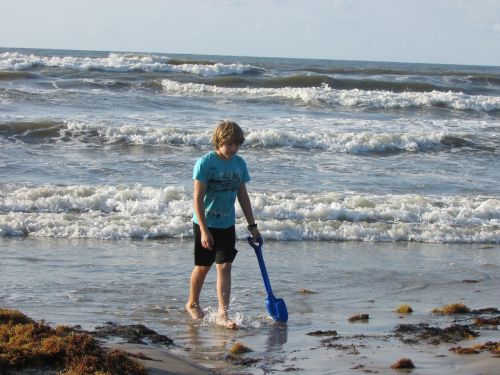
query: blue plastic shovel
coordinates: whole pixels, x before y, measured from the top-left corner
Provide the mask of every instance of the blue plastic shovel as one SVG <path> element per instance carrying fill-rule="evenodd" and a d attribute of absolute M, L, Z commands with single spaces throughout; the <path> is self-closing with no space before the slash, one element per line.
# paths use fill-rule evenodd
<path fill-rule="evenodd" d="M 267 310 L 273 319 L 279 322 L 286 323 L 288 319 L 288 315 L 287 308 L 285 302 L 282 298 L 276 298 L 273 294 L 270 282 L 268 276 L 262 253 L 263 238 L 259 237 L 258 241 L 258 245 L 255 244 L 252 237 L 247 237 L 248 241 L 255 251 L 258 261 L 264 283 L 267 292 L 267 296 L 265 300 Z"/>

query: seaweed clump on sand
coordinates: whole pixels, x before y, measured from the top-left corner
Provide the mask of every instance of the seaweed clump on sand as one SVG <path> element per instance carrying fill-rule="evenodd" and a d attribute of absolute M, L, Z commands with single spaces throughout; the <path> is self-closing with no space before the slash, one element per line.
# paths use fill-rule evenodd
<path fill-rule="evenodd" d="M 53 328 L 44 322 L 37 322 L 17 310 L 0 309 L 0 373 L 29 369 L 55 370 L 62 375 L 78 375 L 90 374 L 111 375 L 115 374 L 132 375 L 146 375 L 147 372 L 143 365 L 132 359 L 122 350 L 105 351 L 98 343 L 95 338 L 86 333 L 79 332 L 69 327 L 61 326 Z"/>
<path fill-rule="evenodd" d="M 391 364 L 391 369 L 411 369 L 415 368 L 415 366 L 412 360 L 408 358 L 402 358 L 400 359 L 392 365 Z"/>
<path fill-rule="evenodd" d="M 425 323 L 418 324 L 401 324 L 395 327 L 395 336 L 399 338 L 402 342 L 412 344 L 418 343 L 424 341 L 435 346 L 442 342 L 449 343 L 455 343 L 464 339 L 473 339 L 480 335 L 471 329 L 468 325 L 463 325 L 455 324 L 444 328 L 432 327 Z"/>
<path fill-rule="evenodd" d="M 252 351 L 251 349 L 242 343 L 240 342 L 236 342 L 229 350 L 231 354 L 242 354 L 247 353 Z"/>
<path fill-rule="evenodd" d="M 399 305 L 398 308 L 394 311 L 401 314 L 409 314 L 413 312 L 413 310 L 411 306 L 406 304 Z"/>
<path fill-rule="evenodd" d="M 434 313 L 446 315 L 461 314 L 467 314 L 471 312 L 470 308 L 465 305 L 466 304 L 460 303 L 456 303 L 454 304 L 449 304 L 445 305 L 441 308 L 435 308 L 431 311 Z"/>
<path fill-rule="evenodd" d="M 471 314 L 476 316 L 474 322 L 474 326 L 479 327 L 489 326 L 493 328 L 493 329 L 497 329 L 497 326 L 500 325 L 500 315 L 493 316 L 493 314 L 498 314 L 500 311 L 496 308 L 491 307 L 487 308 L 477 309 L 471 311 Z M 489 317 L 485 316 L 483 314 L 489 315 Z M 483 316 L 477 316 L 482 314 Z"/>
<path fill-rule="evenodd" d="M 474 325 L 477 326 L 492 326 L 496 328 L 499 324 L 500 326 L 500 316 L 496 316 L 498 317 L 487 318 L 483 317 L 479 317 L 474 320 Z"/>
<path fill-rule="evenodd" d="M 300 288 L 298 291 L 298 293 L 303 294 L 316 294 L 317 292 L 304 288 Z"/>
<path fill-rule="evenodd" d="M 321 330 L 318 330 L 316 331 L 309 332 L 305 335 L 314 336 L 336 336 L 338 335 L 337 331 L 333 330 L 329 330 L 325 331 Z"/>
<path fill-rule="evenodd" d="M 248 358 L 242 357 L 242 355 L 253 351 L 241 342 L 235 342 L 229 350 L 229 354 L 226 355 L 224 360 L 238 366 L 247 367 L 251 366 L 260 361 L 260 359 L 256 358 Z"/>
<path fill-rule="evenodd" d="M 367 322 L 369 319 L 369 314 L 357 314 L 348 318 L 348 321 L 352 323 L 355 322 Z"/>
<path fill-rule="evenodd" d="M 482 352 L 488 351 L 496 356 L 494 357 L 500 357 L 500 342 L 495 342 L 489 341 L 483 344 L 477 344 L 470 347 L 463 347 L 459 346 L 457 347 L 453 347 L 449 350 L 454 352 L 458 354 L 478 354 Z"/>
<path fill-rule="evenodd" d="M 97 327 L 93 333 L 93 335 L 101 338 L 116 337 L 124 338 L 128 343 L 141 344 L 145 344 L 149 341 L 154 344 L 169 345 L 173 345 L 173 340 L 167 336 L 159 334 L 143 325 L 138 324 L 134 325 L 119 325 L 108 321 L 105 325 Z"/>
<path fill-rule="evenodd" d="M 497 308 L 492 307 L 488 307 L 488 308 L 475 309 L 471 311 L 471 314 L 477 315 L 486 314 L 496 314 L 500 313 L 500 309 L 499 311 Z"/>

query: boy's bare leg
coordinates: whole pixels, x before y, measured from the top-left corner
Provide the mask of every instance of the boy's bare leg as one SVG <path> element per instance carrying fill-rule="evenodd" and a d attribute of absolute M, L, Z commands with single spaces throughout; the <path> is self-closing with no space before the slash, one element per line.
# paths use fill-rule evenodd
<path fill-rule="evenodd" d="M 232 263 L 224 263 L 222 264 L 216 264 L 217 274 L 217 290 L 219 306 L 217 321 L 218 324 L 228 328 L 233 329 L 237 328 L 237 323 L 229 319 L 228 314 L 228 310 L 230 298 L 231 286 L 231 275 Z"/>
<path fill-rule="evenodd" d="M 190 282 L 190 290 L 189 297 L 188 301 L 186 305 L 186 309 L 189 313 L 193 319 L 199 319 L 203 318 L 204 314 L 200 306 L 199 298 L 203 285 L 205 278 L 211 267 L 209 266 L 195 266 L 192 272 Z"/>

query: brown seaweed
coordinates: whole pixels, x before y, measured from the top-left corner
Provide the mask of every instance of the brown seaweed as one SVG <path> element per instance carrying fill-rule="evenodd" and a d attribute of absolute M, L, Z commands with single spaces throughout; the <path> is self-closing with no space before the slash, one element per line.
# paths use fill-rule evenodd
<path fill-rule="evenodd" d="M 474 321 L 474 325 L 477 326 L 498 326 L 500 323 L 500 316 L 496 316 L 498 317 L 487 318 L 483 317 L 477 317 Z"/>
<path fill-rule="evenodd" d="M 311 332 L 310 332 L 305 335 L 314 336 L 337 336 L 337 331 L 333 330 L 321 331 L 323 330 L 319 330 Z"/>
<path fill-rule="evenodd" d="M 411 306 L 406 304 L 403 304 L 399 306 L 398 307 L 395 311 L 398 313 L 403 314 L 409 314 L 413 312 L 413 310 Z"/>
<path fill-rule="evenodd" d="M 129 357 L 127 353 L 119 350 L 107 351 L 101 346 L 94 337 L 86 333 L 82 333 L 68 327 L 62 326 L 53 328 L 44 322 L 37 322 L 16 310 L 0 309 L 0 373 L 33 368 L 48 368 L 56 370 L 62 375 L 91 374 L 104 374 L 147 375 L 146 370 L 143 365 Z"/>
<path fill-rule="evenodd" d="M 435 308 L 431 311 L 434 313 L 438 313 L 446 315 L 459 314 L 466 314 L 471 312 L 470 308 L 465 305 L 466 304 L 460 303 L 456 303 L 452 304 L 449 304 L 445 305 L 441 308 Z"/>
<path fill-rule="evenodd" d="M 242 343 L 241 342 L 237 342 L 233 344 L 234 345 L 230 348 L 229 352 L 236 355 L 245 353 L 252 352 L 252 349 L 251 349 Z"/>
<path fill-rule="evenodd" d="M 408 358 L 401 358 L 390 367 L 393 369 L 411 369 L 415 368 L 415 366 L 412 360 Z"/>
<path fill-rule="evenodd" d="M 146 344 L 146 340 L 154 344 L 169 345 L 173 345 L 174 343 L 172 339 L 164 335 L 161 335 L 143 325 L 119 325 L 108 321 L 104 326 L 97 327 L 93 333 L 95 336 L 103 338 L 112 337 L 120 337 L 125 339 L 129 343 Z"/>
<path fill-rule="evenodd" d="M 463 325 L 455 324 L 444 328 L 432 327 L 425 323 L 420 324 L 401 324 L 395 327 L 395 334 L 402 342 L 409 343 L 416 343 L 424 341 L 433 345 L 437 345 L 442 342 L 453 343 L 466 339 L 471 339 L 480 335 L 471 329 L 469 325 Z"/>
<path fill-rule="evenodd" d="M 489 341 L 483 344 L 477 344 L 470 347 L 463 347 L 459 346 L 457 347 L 453 347 L 449 350 L 459 354 L 478 354 L 485 351 L 489 351 L 496 356 L 500 356 L 500 342 Z"/>
<path fill-rule="evenodd" d="M 357 314 L 348 318 L 348 321 L 351 322 L 359 322 L 357 321 L 367 322 L 369 319 L 369 314 Z"/>
<path fill-rule="evenodd" d="M 303 294 L 315 294 L 318 293 L 311 290 L 304 288 L 300 288 L 298 291 L 298 293 Z"/>

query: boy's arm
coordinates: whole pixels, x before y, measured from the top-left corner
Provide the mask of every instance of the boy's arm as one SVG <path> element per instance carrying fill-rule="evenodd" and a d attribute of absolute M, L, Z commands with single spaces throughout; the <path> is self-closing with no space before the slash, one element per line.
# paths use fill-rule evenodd
<path fill-rule="evenodd" d="M 246 183 L 241 183 L 237 198 L 246 219 L 249 225 L 255 224 L 251 203 L 246 187 Z M 251 228 L 251 233 L 254 241 L 257 242 L 260 234 L 256 226 Z"/>
<path fill-rule="evenodd" d="M 201 235 L 201 243 L 203 247 L 212 250 L 212 246 L 214 242 L 213 237 L 207 227 L 206 222 L 204 204 L 204 200 L 206 189 L 206 184 L 199 180 L 194 179 L 194 208 L 200 229 Z"/>

